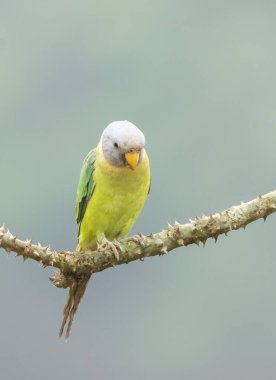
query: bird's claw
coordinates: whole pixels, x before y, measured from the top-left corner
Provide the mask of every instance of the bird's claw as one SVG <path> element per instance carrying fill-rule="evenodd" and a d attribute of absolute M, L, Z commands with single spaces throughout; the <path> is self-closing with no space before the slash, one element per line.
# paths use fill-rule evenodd
<path fill-rule="evenodd" d="M 145 245 L 145 236 L 141 234 L 136 234 L 138 235 L 133 236 L 133 240 L 138 243 L 141 247 L 144 247 Z"/>
<path fill-rule="evenodd" d="M 122 252 L 122 248 L 118 240 L 116 240 L 110 241 L 105 238 L 104 238 L 101 243 L 100 247 L 105 248 L 109 248 L 113 253 L 117 261 L 119 261 L 119 253 Z"/>

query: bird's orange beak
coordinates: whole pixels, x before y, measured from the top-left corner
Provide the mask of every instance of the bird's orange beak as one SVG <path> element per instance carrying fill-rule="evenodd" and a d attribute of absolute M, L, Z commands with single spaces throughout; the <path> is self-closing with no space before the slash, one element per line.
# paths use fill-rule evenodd
<path fill-rule="evenodd" d="M 125 153 L 125 158 L 131 169 L 134 170 L 136 167 L 138 163 L 140 154 L 138 154 L 140 153 L 135 151 L 133 152 L 129 152 Z"/>

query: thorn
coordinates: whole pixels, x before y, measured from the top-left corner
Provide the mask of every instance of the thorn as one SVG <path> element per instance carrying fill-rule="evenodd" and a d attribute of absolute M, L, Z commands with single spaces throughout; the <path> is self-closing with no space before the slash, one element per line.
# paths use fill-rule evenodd
<path fill-rule="evenodd" d="M 168 225 L 168 229 L 172 229 L 173 227 L 169 222 Z"/>
<path fill-rule="evenodd" d="M 191 219 L 190 220 L 189 218 L 189 221 L 192 225 L 195 221 Z"/>
<path fill-rule="evenodd" d="M 174 225 L 177 226 L 181 225 L 180 224 L 179 222 L 175 221 Z"/>
<path fill-rule="evenodd" d="M 13 238 L 11 239 L 13 243 L 15 243 L 17 238 L 15 237 L 17 236 L 13 236 Z"/>
<path fill-rule="evenodd" d="M 6 232 L 6 228 L 4 223 L 0 228 L 0 230 L 3 234 L 4 233 Z"/>
<path fill-rule="evenodd" d="M 160 250 L 161 254 L 163 255 L 168 253 L 168 252 L 167 248 L 164 244 Z"/>
<path fill-rule="evenodd" d="M 26 240 L 25 242 L 26 246 L 31 247 L 32 247 L 32 240 Z"/>
<path fill-rule="evenodd" d="M 225 236 L 228 236 L 228 232 L 225 232 Z"/>
<path fill-rule="evenodd" d="M 266 221 L 267 217 L 267 216 L 266 214 L 263 218 L 264 222 Z"/>
<path fill-rule="evenodd" d="M 218 237 L 220 235 L 215 235 L 214 237 L 215 243 L 217 243 Z"/>

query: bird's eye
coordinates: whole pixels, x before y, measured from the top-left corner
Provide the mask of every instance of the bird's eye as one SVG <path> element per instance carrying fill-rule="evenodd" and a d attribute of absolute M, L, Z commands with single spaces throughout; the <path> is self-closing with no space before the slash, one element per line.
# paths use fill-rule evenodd
<path fill-rule="evenodd" d="M 118 143 L 114 142 L 116 143 L 113 144 L 116 149 L 118 148 Z"/>

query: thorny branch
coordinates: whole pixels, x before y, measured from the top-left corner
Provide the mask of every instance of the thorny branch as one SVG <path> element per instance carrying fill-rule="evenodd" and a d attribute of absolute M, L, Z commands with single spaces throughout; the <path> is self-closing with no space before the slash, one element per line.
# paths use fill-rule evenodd
<path fill-rule="evenodd" d="M 207 239 L 212 238 L 216 241 L 219 235 L 226 234 L 230 231 L 246 227 L 246 225 L 258 219 L 262 218 L 266 219 L 270 214 L 276 211 L 276 190 L 267 194 L 258 197 L 246 203 L 231 207 L 222 212 L 207 216 L 198 217 L 185 224 L 180 224 L 176 222 L 159 232 L 148 236 L 138 235 L 121 240 L 119 246 L 119 257 L 116 256 L 110 247 L 98 246 L 98 250 L 80 253 L 63 251 L 59 252 L 54 251 L 48 246 L 44 247 L 39 244 L 35 245 L 29 240 L 23 241 L 12 235 L 10 231 L 4 226 L 0 227 L 0 248 L 5 249 L 8 253 L 14 251 L 18 256 L 22 256 L 23 260 L 30 259 L 37 261 L 44 267 L 51 266 L 59 269 L 61 273 L 57 273 L 50 279 L 55 286 L 64 288 L 68 287 L 73 279 L 82 277 L 84 275 L 102 271 L 110 267 L 128 263 L 135 260 L 142 260 L 147 257 L 166 254 L 178 247 L 193 244 L 205 243 Z"/>

